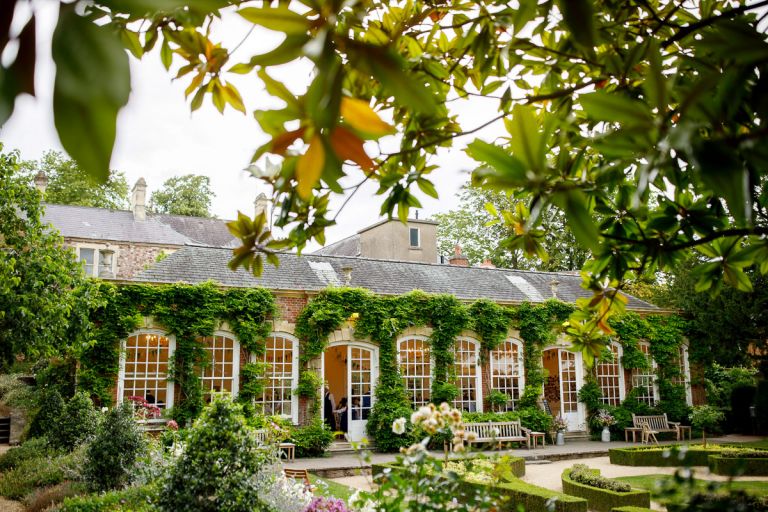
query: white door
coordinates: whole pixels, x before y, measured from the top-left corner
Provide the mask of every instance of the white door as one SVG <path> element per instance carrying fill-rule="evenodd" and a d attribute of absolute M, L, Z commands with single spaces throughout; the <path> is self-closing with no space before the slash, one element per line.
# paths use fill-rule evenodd
<path fill-rule="evenodd" d="M 582 384 L 581 354 L 574 353 L 564 349 L 560 349 L 558 358 L 559 362 L 559 367 L 561 406 L 561 414 L 568 424 L 568 431 L 573 431 L 584 430 L 581 408 L 578 400 L 578 391 Z"/>
<path fill-rule="evenodd" d="M 356 442 L 361 440 L 366 434 L 366 425 L 374 402 L 374 384 L 377 380 L 374 350 L 352 345 L 347 346 L 348 354 L 348 387 L 349 393 L 348 404 L 349 408 L 348 417 L 348 434 L 350 441 Z"/>

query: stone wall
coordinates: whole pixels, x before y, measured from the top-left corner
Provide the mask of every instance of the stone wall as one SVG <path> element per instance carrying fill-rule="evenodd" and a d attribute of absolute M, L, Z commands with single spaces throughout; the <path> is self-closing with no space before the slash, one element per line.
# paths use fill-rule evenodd
<path fill-rule="evenodd" d="M 133 277 L 146 268 L 150 267 L 156 262 L 159 255 L 163 253 L 169 254 L 178 250 L 180 246 L 142 244 L 118 244 L 118 248 L 116 253 L 117 261 L 117 266 L 116 277 L 119 279 L 128 279 Z"/>

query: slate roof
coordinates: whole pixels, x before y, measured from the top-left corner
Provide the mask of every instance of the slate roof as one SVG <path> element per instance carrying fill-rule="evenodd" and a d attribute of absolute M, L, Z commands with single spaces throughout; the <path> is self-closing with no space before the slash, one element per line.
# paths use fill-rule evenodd
<path fill-rule="evenodd" d="M 581 288 L 581 277 L 574 274 L 509 270 L 372 259 L 357 257 L 326 256 L 314 254 L 297 255 L 292 253 L 281 253 L 279 268 L 265 263 L 263 274 L 258 278 L 242 268 L 233 272 L 227 266 L 232 251 L 218 248 L 187 246 L 134 277 L 133 281 L 152 283 L 198 283 L 211 280 L 228 287 L 264 287 L 268 289 L 316 292 L 330 286 L 344 285 L 344 267 L 352 268 L 350 286 L 365 288 L 382 295 L 399 295 L 416 289 L 431 293 L 449 293 L 461 299 L 476 299 L 485 298 L 504 303 L 538 302 L 552 298 L 551 281 L 558 280 L 557 297 L 565 302 L 574 302 L 577 298 L 590 296 L 589 292 Z M 653 310 L 659 308 L 631 296 L 627 308 L 637 310 Z"/>
<path fill-rule="evenodd" d="M 360 239 L 360 234 L 356 234 L 325 246 L 313 252 L 313 254 L 320 255 L 327 255 L 348 256 L 353 257 L 360 256 L 361 252 Z"/>
<path fill-rule="evenodd" d="M 227 221 L 170 215 L 159 215 L 147 214 L 145 221 L 136 221 L 132 211 L 54 204 L 46 204 L 42 222 L 50 223 L 66 238 L 75 238 L 93 240 L 103 240 L 164 245 L 201 245 L 217 247 L 235 247 L 237 240 L 231 236 L 225 225 Z"/>

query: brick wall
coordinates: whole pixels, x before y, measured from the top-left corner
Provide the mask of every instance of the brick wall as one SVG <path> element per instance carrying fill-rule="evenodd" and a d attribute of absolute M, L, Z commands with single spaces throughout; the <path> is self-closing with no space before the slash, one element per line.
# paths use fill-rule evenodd
<path fill-rule="evenodd" d="M 278 315 L 279 319 L 284 320 L 291 323 L 295 323 L 299 314 L 308 303 L 308 298 L 300 296 L 278 296 L 276 298 L 276 302 L 278 310 Z"/>

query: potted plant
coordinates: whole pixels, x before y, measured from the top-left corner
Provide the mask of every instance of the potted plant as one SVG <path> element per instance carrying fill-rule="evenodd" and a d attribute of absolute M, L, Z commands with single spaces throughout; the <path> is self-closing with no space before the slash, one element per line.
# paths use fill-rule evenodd
<path fill-rule="evenodd" d="M 556 437 L 556 445 L 564 445 L 564 434 L 566 429 L 568 425 L 566 420 L 559 414 L 553 421 L 552 426 L 553 430 L 557 432 Z"/>
<path fill-rule="evenodd" d="M 610 432 L 609 427 L 615 424 L 616 420 L 614 416 L 610 414 L 607 410 L 600 409 L 595 417 L 595 423 L 602 427 L 601 438 L 602 442 L 610 442 Z"/>

